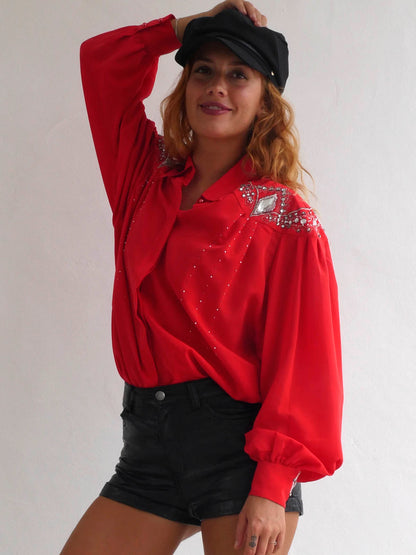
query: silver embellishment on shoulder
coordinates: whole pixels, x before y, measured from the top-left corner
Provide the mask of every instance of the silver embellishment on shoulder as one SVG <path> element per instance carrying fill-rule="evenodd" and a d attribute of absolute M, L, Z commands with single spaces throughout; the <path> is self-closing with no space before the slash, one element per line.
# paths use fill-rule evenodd
<path fill-rule="evenodd" d="M 277 200 L 277 196 L 278 195 L 274 194 L 269 196 L 258 199 L 252 212 L 252 215 L 258 215 L 266 213 L 273 212 L 276 205 Z"/>
<path fill-rule="evenodd" d="M 298 209 L 290 212 L 287 211 L 287 201 L 291 194 L 289 190 L 283 187 L 259 185 L 255 186 L 251 182 L 241 186 L 240 189 L 247 205 L 253 206 L 250 217 L 257 216 L 268 222 L 273 223 L 282 229 L 293 229 L 299 233 L 303 231 L 309 233 L 314 229 L 320 238 L 322 228 L 321 223 L 312 208 L 307 207 Z M 263 196 L 266 192 L 271 194 Z"/>
<path fill-rule="evenodd" d="M 321 237 L 320 231 L 322 230 L 321 224 L 318 218 L 312 208 L 302 208 L 284 215 L 282 219 L 281 228 L 294 228 L 299 234 L 301 231 L 305 231 L 309 233 L 314 229 L 319 237 Z"/>

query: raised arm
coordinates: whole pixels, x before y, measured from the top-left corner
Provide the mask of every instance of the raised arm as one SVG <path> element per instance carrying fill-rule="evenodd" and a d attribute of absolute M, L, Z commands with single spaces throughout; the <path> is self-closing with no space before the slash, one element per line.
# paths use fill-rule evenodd
<path fill-rule="evenodd" d="M 226 8 L 233 7 L 249 15 L 256 24 L 262 25 L 266 22 L 265 18 L 251 3 L 240 0 L 228 0 L 205 12 L 177 19 L 173 15 L 138 26 L 131 26 L 104 33 L 85 41 L 82 45 L 80 53 L 82 81 L 89 119 L 100 168 L 114 217 L 122 216 L 133 180 L 145 180 L 154 162 L 154 157 L 158 155 L 158 135 L 153 122 L 147 120 L 142 101 L 151 94 L 156 75 L 159 56 L 179 48 L 182 37 L 187 24 L 196 17 L 213 16 Z"/>
<path fill-rule="evenodd" d="M 89 119 L 100 168 L 110 203 L 115 215 L 122 212 L 133 178 L 144 177 L 157 152 L 158 136 L 153 122 L 149 121 L 146 117 L 142 101 L 151 93 L 157 70 L 159 56 L 178 48 L 180 44 L 172 30 L 171 22 L 173 15 L 138 26 L 126 27 L 105 33 L 85 41 L 81 47 L 81 75 Z"/>

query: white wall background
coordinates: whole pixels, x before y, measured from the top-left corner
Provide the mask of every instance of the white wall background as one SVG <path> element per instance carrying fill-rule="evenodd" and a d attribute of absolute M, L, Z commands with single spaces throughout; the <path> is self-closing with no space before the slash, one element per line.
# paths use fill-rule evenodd
<path fill-rule="evenodd" d="M 116 27 L 146 21 L 172 12 L 179 16 L 209 8 L 200 0 L 146 2 L 135 0 L 11 0 L 1 7 L 1 200 L 2 352 L 0 402 L 0 555 L 56 555 L 78 519 L 111 474 L 121 446 L 120 406 L 122 386 L 113 362 L 110 338 L 110 311 L 113 267 L 111 218 L 95 158 L 80 87 L 77 49 L 85 38 Z M 291 48 L 291 72 L 286 95 L 296 108 L 304 162 L 315 177 L 319 211 L 330 239 L 339 283 L 342 320 L 346 398 L 344 432 L 345 466 L 333 477 L 304 487 L 306 515 L 302 518 L 292 551 L 293 555 L 414 554 L 416 517 L 415 315 L 416 240 L 416 120 L 416 5 L 414 0 L 258 0 L 257 5 L 269 16 L 269 25 L 284 32 Z M 156 91 L 148 105 L 150 114 L 158 119 L 158 105 L 178 72 L 171 55 L 163 58 Z M 177 552 L 184 555 L 203 553 L 198 536 L 184 543 Z"/>

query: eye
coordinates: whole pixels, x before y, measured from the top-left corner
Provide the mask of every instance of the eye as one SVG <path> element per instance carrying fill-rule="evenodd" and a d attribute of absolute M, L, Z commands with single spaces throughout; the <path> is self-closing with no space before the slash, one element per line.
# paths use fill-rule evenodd
<path fill-rule="evenodd" d="M 231 74 L 233 78 L 240 79 L 246 79 L 248 78 L 246 74 L 243 70 L 237 69 L 235 70 L 233 70 Z"/>
<path fill-rule="evenodd" d="M 204 74 L 202 75 L 208 74 L 211 72 L 211 68 L 206 65 L 196 65 L 193 71 L 195 73 Z"/>

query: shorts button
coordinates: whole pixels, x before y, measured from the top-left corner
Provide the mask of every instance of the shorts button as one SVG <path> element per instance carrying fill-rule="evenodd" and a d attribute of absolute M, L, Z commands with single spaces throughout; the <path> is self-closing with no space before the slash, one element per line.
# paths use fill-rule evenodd
<path fill-rule="evenodd" d="M 163 401 L 164 400 L 166 396 L 164 392 L 159 390 L 159 391 L 156 392 L 155 395 L 156 400 L 161 401 Z"/>

